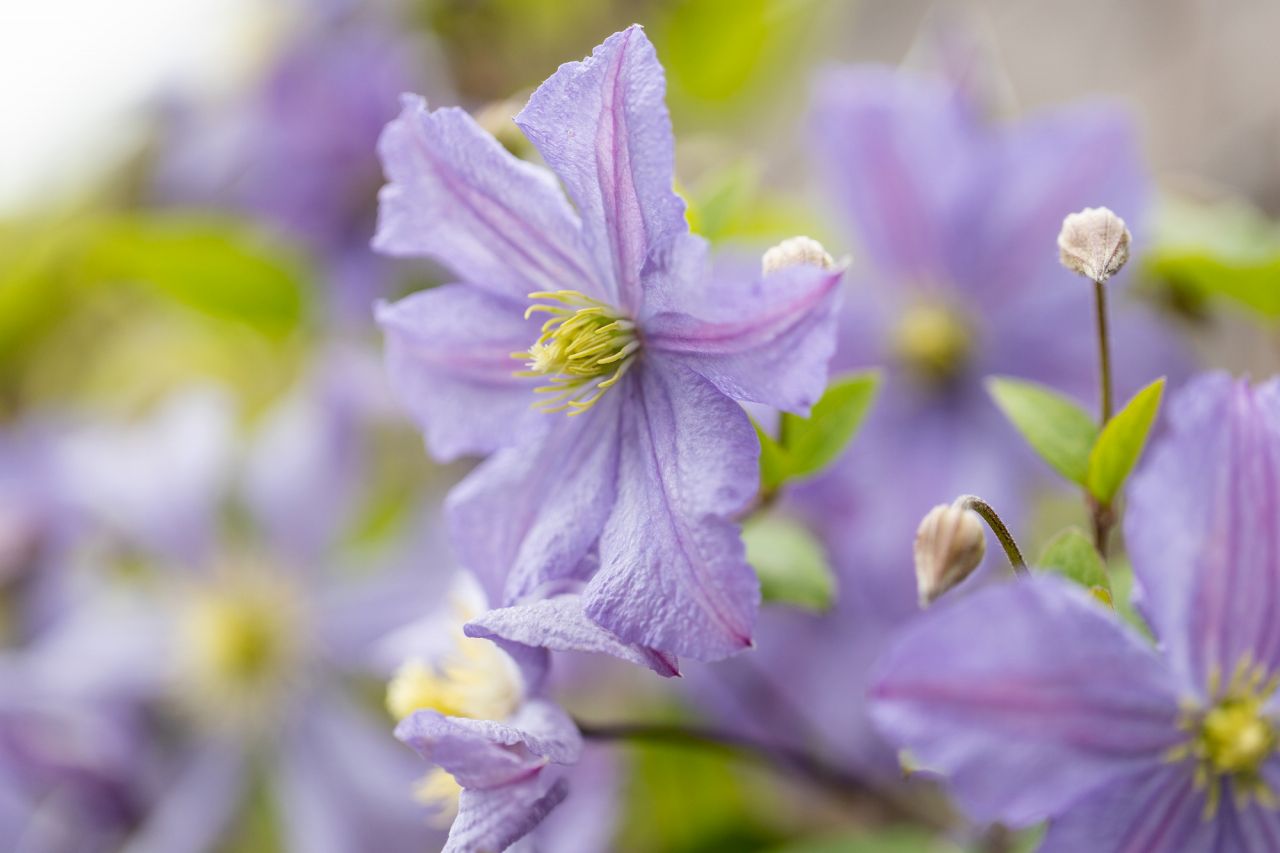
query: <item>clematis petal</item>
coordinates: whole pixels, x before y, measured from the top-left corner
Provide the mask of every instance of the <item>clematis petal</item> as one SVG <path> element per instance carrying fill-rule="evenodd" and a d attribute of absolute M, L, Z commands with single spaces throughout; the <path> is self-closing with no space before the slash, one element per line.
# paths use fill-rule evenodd
<path fill-rule="evenodd" d="M 166 558 L 184 567 L 199 565 L 208 557 L 216 536 L 217 507 L 228 491 L 235 450 L 235 405 L 229 394 L 212 385 L 174 393 L 143 421 L 137 423 L 102 425 L 73 434 L 59 449 L 59 481 L 65 484 L 68 502 L 116 534 L 128 538 L 132 546 Z"/>
<path fill-rule="evenodd" d="M 389 409 L 390 396 L 382 364 L 367 350 L 332 346 L 321 353 L 316 366 L 302 382 L 264 416 L 249 441 L 242 468 L 241 495 L 255 518 L 259 519 L 275 550 L 288 556 L 295 565 L 315 566 L 321 553 L 347 532 L 363 486 L 360 430 Z"/>
<path fill-rule="evenodd" d="M 1185 737 L 1179 730 L 1176 684 L 1155 653 L 1138 637 L 1076 587 L 1052 577 L 1036 577 L 989 588 L 927 614 L 907 628 L 878 665 L 871 690 L 873 719 L 891 741 L 910 751 L 924 766 L 947 775 L 958 800 L 976 820 L 1004 820 L 1020 826 L 1055 815 L 1082 795 L 1130 771 L 1159 765 L 1162 753 Z"/>
<path fill-rule="evenodd" d="M 573 764 L 581 753 L 582 740 L 571 719 L 558 707 L 544 700 L 532 700 L 524 704 L 508 723 L 444 716 L 435 711 L 421 710 L 404 719 L 396 728 L 396 737 L 410 746 L 425 759 L 438 765 L 451 774 L 465 788 L 485 788 L 499 786 L 516 780 L 548 763 Z"/>
<path fill-rule="evenodd" d="M 600 539 L 600 567 L 584 591 L 587 615 L 626 641 L 701 660 L 717 660 L 748 647 L 759 600 L 759 585 L 753 570 L 746 564 L 737 524 L 731 520 L 756 494 L 758 441 L 742 409 L 685 366 L 648 354 L 627 391 L 622 427 L 617 502 Z"/>
<path fill-rule="evenodd" d="M 281 829 L 289 850 L 332 853 L 361 849 L 394 849 L 402 845 L 420 849 L 440 846 L 444 833 L 428 829 L 422 822 L 422 805 L 411 796 L 414 783 L 423 776 L 420 760 L 386 735 L 385 719 L 357 706 L 339 693 L 321 689 L 298 711 L 287 731 L 281 733 L 273 774 L 280 809 Z"/>
<path fill-rule="evenodd" d="M 976 168 L 982 155 L 982 132 L 956 91 L 946 83 L 913 76 L 888 67 L 856 66 L 829 69 L 818 76 L 813 99 L 812 117 L 816 146 L 825 179 L 848 208 L 858 241 L 858 252 L 881 272 L 920 282 L 955 278 L 953 265 L 968 254 L 958 235 L 970 233 L 955 227 L 963 217 L 972 217 L 973 206 L 964 204 L 987 188 Z"/>
<path fill-rule="evenodd" d="M 703 375 L 725 394 L 737 400 L 755 402 L 803 414 L 821 396 L 827 381 L 827 364 L 835 350 L 841 269 L 827 270 L 809 266 L 797 266 L 778 270 L 766 276 L 733 274 L 727 277 L 714 276 L 703 294 L 685 300 L 686 305 L 649 317 L 644 324 L 646 346 L 670 355 Z"/>
<path fill-rule="evenodd" d="M 566 289 L 601 295 L 587 266 L 580 224 L 552 178 L 543 169 L 515 158 L 459 108 L 429 110 L 421 97 L 405 96 L 400 116 L 387 125 L 377 145 L 389 183 L 379 193 L 379 224 L 372 244 L 376 250 L 393 255 L 428 255 L 447 265 L 463 280 L 497 294 L 522 300 L 531 292 Z"/>
<path fill-rule="evenodd" d="M 1252 799 L 1242 804 L 1235 801 L 1227 791 L 1220 806 L 1223 810 L 1218 822 L 1219 830 L 1216 846 L 1211 849 L 1216 853 L 1267 853 L 1280 849 L 1280 814 L 1273 808 L 1266 807 Z M 1171 850 L 1195 849 L 1186 847 L 1178 848 L 1170 847 Z"/>
<path fill-rule="evenodd" d="M 510 443 L 541 424 L 541 416 L 533 410 L 535 380 L 514 376 L 521 366 L 511 353 L 525 350 L 538 336 L 538 320 L 525 320 L 521 304 L 468 285 L 452 284 L 413 294 L 395 303 L 380 303 L 376 317 L 386 336 L 386 363 L 393 391 L 425 433 L 427 444 L 433 455 L 444 462 L 466 454 L 486 454 Z"/>
<path fill-rule="evenodd" d="M 568 793 L 567 780 L 547 772 L 540 772 L 527 779 L 492 789 L 463 790 L 460 795 L 459 810 L 442 853 L 484 853 L 488 851 L 506 850 L 537 827 L 548 814 L 565 799 Z"/>
<path fill-rule="evenodd" d="M 1138 601 L 1188 690 L 1203 691 L 1214 677 L 1229 679 L 1244 658 L 1272 673 L 1280 669 L 1280 449 L 1280 385 L 1275 381 L 1253 388 L 1224 374 L 1210 374 L 1194 380 L 1175 397 L 1168 409 L 1169 431 L 1154 448 L 1130 488 L 1125 531 L 1138 585 Z"/>
<path fill-rule="evenodd" d="M 971 240 L 985 248 L 974 254 L 963 278 L 995 304 L 1023 299 L 1052 286 L 1088 291 L 1058 263 L 1055 253 L 1043 251 L 1043 234 L 1056 232 L 1065 213 L 1091 206 L 1105 206 L 1123 215 L 1130 228 L 1141 234 L 1141 213 L 1148 208 L 1150 182 L 1143 163 L 1134 123 L 1126 110 L 1111 104 L 1093 102 L 1057 109 L 1027 119 L 998 134 L 988 149 L 989 171 L 1000 176 L 987 185 L 987 195 L 968 231 Z"/>
<path fill-rule="evenodd" d="M 1218 850 L 1246 851 L 1254 848 L 1220 848 L 1216 842 L 1221 826 L 1203 818 L 1206 804 L 1205 792 L 1195 787 L 1192 767 L 1182 764 L 1160 766 L 1122 777 L 1087 796 L 1060 818 L 1051 822 L 1039 853 L 1078 853 L 1082 851 L 1143 851 L 1147 853 L 1208 853 Z"/>
<path fill-rule="evenodd" d="M 675 656 L 646 647 L 624 642 L 585 615 L 581 596 L 576 594 L 560 594 L 551 597 L 490 611 L 471 621 L 465 628 L 466 635 L 556 651 L 598 652 L 649 668 L 660 675 L 669 677 L 680 675 Z"/>
<path fill-rule="evenodd" d="M 575 576 L 597 540 L 614 502 L 617 477 L 620 403 L 629 384 L 629 375 L 586 413 L 572 417 L 561 414 L 539 414 L 550 422 L 530 441 L 499 451 L 483 463 L 450 493 L 446 506 L 451 538 L 461 564 L 479 578 L 493 604 L 511 603 L 549 581 Z"/>
<path fill-rule="evenodd" d="M 123 847 L 124 853 L 204 853 L 217 849 L 221 836 L 231 824 L 245 786 L 245 756 L 238 745 L 225 740 L 209 740 L 197 746 L 188 758 L 188 764 L 171 783 L 144 823 Z"/>
<path fill-rule="evenodd" d="M 583 61 L 564 64 L 539 88 L 515 120 L 563 182 L 582 216 L 584 232 L 602 280 L 612 283 L 611 301 L 633 314 L 643 305 L 642 272 L 650 253 L 687 229 L 683 202 L 674 191 L 674 140 L 665 102 L 665 76 L 654 49 L 638 24 L 610 37 Z"/>

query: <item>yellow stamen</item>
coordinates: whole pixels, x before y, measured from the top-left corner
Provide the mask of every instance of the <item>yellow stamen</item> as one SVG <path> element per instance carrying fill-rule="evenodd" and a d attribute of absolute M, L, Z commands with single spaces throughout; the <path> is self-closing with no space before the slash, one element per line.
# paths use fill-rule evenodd
<path fill-rule="evenodd" d="M 523 687 L 512 661 L 497 645 L 487 640 L 466 637 L 461 627 L 475 615 L 465 603 L 454 600 L 455 616 L 448 628 L 452 644 L 448 651 L 429 664 L 421 659 L 411 659 L 402 664 L 387 686 L 386 707 L 394 719 L 401 720 L 419 710 L 430 709 L 448 716 L 505 721 L 515 710 L 521 701 Z"/>
<path fill-rule="evenodd" d="M 587 411 L 626 374 L 640 346 L 633 322 L 616 314 L 611 307 L 575 290 L 529 293 L 529 298 L 559 304 L 533 304 L 525 311 L 526 319 L 537 312 L 552 315 L 542 325 L 540 335 L 527 351 L 511 355 L 526 362 L 526 370 L 516 371 L 515 375 L 523 377 L 548 376 L 550 383 L 535 388 L 535 393 L 549 395 L 534 405 L 543 412 L 567 412 L 571 416 Z"/>
<path fill-rule="evenodd" d="M 894 335 L 893 344 L 898 357 L 912 374 L 931 384 L 944 383 L 958 373 L 972 349 L 972 336 L 969 324 L 963 316 L 952 307 L 934 301 L 922 301 L 908 307 L 899 320 Z"/>
<path fill-rule="evenodd" d="M 278 697 L 306 674 L 305 614 L 296 589 L 277 571 L 252 561 L 242 565 L 230 562 L 211 584 L 193 589 L 182 609 L 178 642 L 183 658 L 183 678 L 177 700 L 199 717 L 207 717 L 210 723 L 254 726 L 266 721 Z"/>
<path fill-rule="evenodd" d="M 438 766 L 429 771 L 415 786 L 413 792 L 414 799 L 432 809 L 428 823 L 436 829 L 448 829 L 457 815 L 462 788 L 452 775 Z"/>
<path fill-rule="evenodd" d="M 1276 803 L 1276 797 L 1262 774 L 1262 768 L 1276 753 L 1280 738 L 1275 721 L 1267 711 L 1268 700 L 1280 684 L 1280 677 L 1270 676 L 1246 656 L 1241 659 L 1229 681 L 1224 686 L 1221 672 L 1216 669 L 1210 672 L 1208 682 L 1211 703 L 1208 708 L 1193 707 L 1184 711 L 1181 725 L 1189 734 L 1189 740 L 1168 750 L 1164 755 L 1169 762 L 1196 761 L 1194 779 L 1197 787 L 1206 790 L 1205 818 L 1216 815 L 1224 782 L 1231 779 L 1236 798 L 1244 805 L 1251 799 L 1269 808 Z"/>

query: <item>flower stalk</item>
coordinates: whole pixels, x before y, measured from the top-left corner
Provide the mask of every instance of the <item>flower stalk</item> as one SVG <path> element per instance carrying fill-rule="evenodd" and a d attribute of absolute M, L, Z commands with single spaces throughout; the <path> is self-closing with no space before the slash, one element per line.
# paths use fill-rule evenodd
<path fill-rule="evenodd" d="M 964 495 L 957 498 L 953 503 L 955 507 L 974 511 L 984 520 L 1003 548 L 1014 573 L 1025 576 L 1030 574 L 1022 554 L 1013 536 L 993 507 L 976 495 Z"/>
<path fill-rule="evenodd" d="M 669 723 L 641 723 L 589 724 L 577 719 L 576 724 L 584 739 L 598 741 L 623 741 L 665 744 L 730 752 L 760 761 L 769 766 L 786 770 L 806 779 L 822 789 L 845 799 L 871 804 L 888 821 L 908 821 L 940 831 L 950 828 L 951 822 L 946 816 L 926 807 L 914 798 L 881 789 L 846 769 L 832 764 L 810 752 L 781 744 L 767 742 L 710 727 Z"/>

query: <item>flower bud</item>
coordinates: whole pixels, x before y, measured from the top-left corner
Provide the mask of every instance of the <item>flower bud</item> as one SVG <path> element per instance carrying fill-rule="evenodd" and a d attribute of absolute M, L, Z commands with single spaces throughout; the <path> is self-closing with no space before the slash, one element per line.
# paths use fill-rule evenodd
<path fill-rule="evenodd" d="M 943 504 L 935 507 L 926 514 L 917 531 L 914 547 L 914 559 L 920 605 L 924 608 L 969 576 L 981 562 L 985 553 L 985 536 L 981 519 L 973 510 Z"/>
<path fill-rule="evenodd" d="M 777 270 L 793 266 L 808 265 L 828 270 L 835 266 L 835 261 L 819 242 L 805 236 L 797 236 L 783 241 L 765 252 L 762 259 L 762 273 L 767 275 Z"/>
<path fill-rule="evenodd" d="M 1069 215 L 1064 219 L 1058 242 L 1061 263 L 1068 269 L 1083 275 L 1096 282 L 1104 282 L 1121 269 L 1128 259 L 1131 235 L 1122 219 L 1105 207 L 1087 209 Z"/>

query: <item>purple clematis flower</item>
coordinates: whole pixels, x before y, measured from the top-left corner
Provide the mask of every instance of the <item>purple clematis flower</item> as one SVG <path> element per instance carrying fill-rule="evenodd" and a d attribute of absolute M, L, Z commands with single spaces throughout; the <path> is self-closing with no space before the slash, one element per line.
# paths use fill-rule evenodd
<path fill-rule="evenodd" d="M 1099 203 L 1124 212 L 1139 240 L 1149 189 L 1130 119 L 1122 111 L 1100 104 L 1063 107 L 1011 123 L 992 124 L 949 82 L 879 67 L 844 67 L 818 76 L 812 112 L 818 163 L 850 225 L 857 268 L 851 270 L 833 369 L 882 368 L 885 377 L 874 407 L 853 445 L 831 472 L 796 489 L 786 508 L 822 533 L 840 580 L 837 606 L 826 618 L 779 610 L 762 616 L 757 660 L 726 671 L 724 680 L 762 696 L 751 722 L 765 734 L 794 730 L 792 706 L 849 761 L 892 781 L 899 776 L 896 757 L 877 737 L 860 702 L 871 666 L 895 630 L 919 613 L 910 546 L 918 522 L 931 507 L 963 493 L 981 494 L 1017 527 L 1034 489 L 1045 482 L 1048 469 L 1031 455 L 988 398 L 983 378 L 998 373 L 1037 381 L 1086 400 L 1095 399 L 1097 371 L 1090 291 L 1058 264 L 1054 241 L 1065 213 Z M 1123 299 L 1123 276 L 1108 284 L 1115 299 L 1114 341 L 1119 390 L 1134 390 L 1159 374 L 1177 375 L 1181 361 L 1170 339 L 1145 315 Z M 848 691 L 830 690 L 831 671 L 838 667 L 851 681 Z"/>
<path fill-rule="evenodd" d="M 379 147 L 390 184 L 382 191 L 376 248 L 396 255 L 431 255 L 451 267 L 462 280 L 379 308 L 392 382 L 422 427 L 430 450 L 440 458 L 493 453 L 449 498 L 449 522 L 463 564 L 480 576 L 494 602 L 514 607 L 552 595 L 573 595 L 587 620 L 644 654 L 719 659 L 749 646 L 760 593 L 733 520 L 756 495 L 758 442 L 738 399 L 803 412 L 821 395 L 832 350 L 838 271 L 798 265 L 763 276 L 723 282 L 709 277 L 705 242 L 689 233 L 682 202 L 673 190 L 673 140 L 664 98 L 664 72 L 640 26 L 607 38 L 586 60 L 564 65 L 536 91 L 516 121 L 566 187 L 572 208 L 549 172 L 513 157 L 457 108 L 429 111 L 420 99 L 407 97 L 402 115 L 385 130 Z M 526 614 L 524 641 L 540 644 L 537 632 L 556 632 L 555 612 Z"/>
<path fill-rule="evenodd" d="M 409 793 L 417 762 L 391 738 L 382 715 L 368 713 L 348 690 L 351 679 L 382 677 L 374 652 L 385 633 L 418 617 L 423 601 L 438 593 L 422 559 L 439 546 L 410 537 L 373 543 L 352 540 L 363 509 L 360 472 L 370 462 L 361 443 L 386 407 L 367 392 L 383 374 L 376 361 L 346 352 L 328 354 L 323 369 L 261 420 L 253 439 L 242 446 L 227 398 L 207 391 L 180 395 L 143 423 L 93 430 L 67 442 L 66 464 L 78 474 L 77 503 L 99 521 L 97 545 L 82 556 L 100 570 L 124 561 L 135 567 L 133 583 L 101 570 L 78 604 L 13 658 L 14 677 L 82 707 L 125 706 L 163 723 L 164 738 L 153 732 L 151 741 L 167 745 L 143 809 L 127 830 L 128 849 L 139 851 L 200 851 L 216 849 L 230 830 L 248 792 L 258 783 L 271 790 L 287 850 L 344 851 L 429 845 L 434 836 Z M 236 526 L 224 524 L 236 507 Z"/>
<path fill-rule="evenodd" d="M 418 798 L 433 809 L 440 825 L 451 826 L 445 853 L 475 853 L 504 850 L 528 836 L 531 849 L 540 847 L 545 832 L 575 828 L 581 832 L 571 843 L 575 850 L 605 849 L 609 829 L 585 814 L 569 815 L 565 826 L 542 829 L 542 820 L 565 799 L 583 751 L 583 741 L 574 723 L 544 692 L 549 660 L 548 650 L 467 637 L 462 626 L 487 609 L 484 593 L 469 576 L 459 575 L 447 606 L 386 639 L 384 654 L 400 662 L 387 694 L 388 708 L 400 721 L 395 734 L 435 766 L 417 787 Z M 598 756 L 586 769 L 593 785 L 602 782 Z"/>
<path fill-rule="evenodd" d="M 1192 382 L 1170 406 L 1169 431 L 1131 486 L 1125 529 L 1140 594 L 1139 607 L 1159 640 L 1158 650 L 1077 588 L 1047 576 L 993 587 L 932 612 L 908 629 L 882 661 L 873 691 L 873 714 L 887 736 L 948 777 L 958 801 L 977 819 L 1024 824 L 1051 818 L 1044 851 L 1270 851 L 1280 846 L 1280 750 L 1280 625 L 1274 617 L 1280 578 L 1280 381 L 1255 387 L 1215 373 Z"/>

